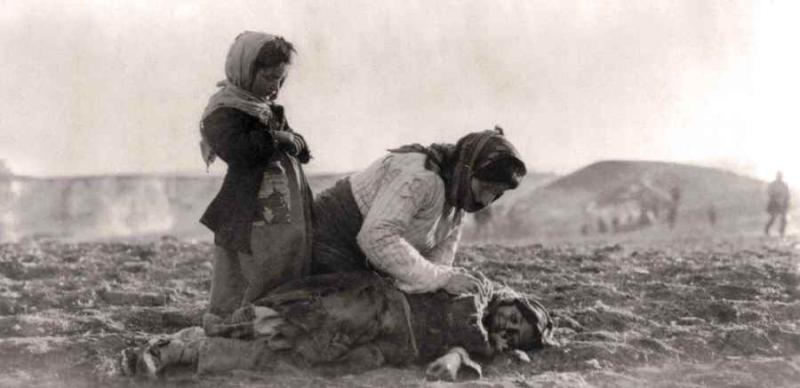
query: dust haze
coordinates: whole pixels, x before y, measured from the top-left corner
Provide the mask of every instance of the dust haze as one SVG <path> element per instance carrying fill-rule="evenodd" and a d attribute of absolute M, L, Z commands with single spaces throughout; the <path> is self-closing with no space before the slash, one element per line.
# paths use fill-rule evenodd
<path fill-rule="evenodd" d="M 114 359 L 122 348 L 199 323 L 209 296 L 213 235 L 197 221 L 220 187 L 225 167 L 220 161 L 207 172 L 198 149 L 200 114 L 223 74 L 225 54 L 234 37 L 244 29 L 278 33 L 294 43 L 298 53 L 280 97 L 294 128 L 305 135 L 314 157 L 307 170 L 315 194 L 403 143 L 453 142 L 466 132 L 502 125 L 530 170 L 520 186 L 467 221 L 455 265 L 474 269 L 541 300 L 553 313 L 561 346 L 530 354 L 530 363 L 505 356 L 486 366 L 483 380 L 456 382 L 456 386 L 668 387 L 795 386 L 800 379 L 800 255 L 796 205 L 789 208 L 786 236 L 765 235 L 767 184 L 782 169 L 796 202 L 800 175 L 796 111 L 800 58 L 793 50 L 798 6 L 792 2 L 724 1 L 625 2 L 533 1 L 398 1 L 394 2 L 241 1 L 108 2 L 0 1 L 0 215 L 0 386 L 153 386 L 120 378 Z M 170 383 L 215 387 L 284 386 L 418 386 L 424 383 L 424 367 L 414 366 L 330 379 L 293 369 L 264 374 L 174 378 Z"/>

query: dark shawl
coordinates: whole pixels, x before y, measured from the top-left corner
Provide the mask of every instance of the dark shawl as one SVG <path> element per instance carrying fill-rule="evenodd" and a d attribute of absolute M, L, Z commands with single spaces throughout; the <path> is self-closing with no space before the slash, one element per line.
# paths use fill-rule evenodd
<path fill-rule="evenodd" d="M 503 175 L 509 178 L 512 187 L 516 187 L 526 172 L 526 168 L 514 146 L 505 138 L 502 128 L 496 126 L 495 129 L 471 133 L 461 138 L 455 145 L 449 144 L 433 144 L 427 147 L 417 144 L 406 145 L 389 151 L 396 153 L 418 152 L 427 155 L 425 167 L 430 170 L 439 173 L 445 184 L 447 205 L 472 212 L 481 208 L 473 198 L 470 186 L 471 179 L 477 171 L 501 159 L 511 159 L 515 162 L 508 165 L 515 167 L 515 171 L 510 171 Z"/>

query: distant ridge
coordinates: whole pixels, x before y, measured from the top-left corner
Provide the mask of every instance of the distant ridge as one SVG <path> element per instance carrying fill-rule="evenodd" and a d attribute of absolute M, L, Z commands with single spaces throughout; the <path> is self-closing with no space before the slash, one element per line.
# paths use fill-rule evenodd
<path fill-rule="evenodd" d="M 733 180 L 743 180 L 739 183 L 763 184 L 763 182 L 757 179 L 740 175 L 730 171 L 718 168 L 670 162 L 656 161 L 624 160 L 608 160 L 593 163 L 554 181 L 544 188 L 551 190 L 592 189 L 602 189 L 612 187 L 628 179 L 635 179 L 649 173 L 670 173 L 683 178 L 713 176 L 717 178 L 729 178 Z"/>
<path fill-rule="evenodd" d="M 508 234 L 534 236 L 554 236 L 567 237 L 580 233 L 582 229 L 594 230 L 600 222 L 605 224 L 631 222 L 639 219 L 639 213 L 648 211 L 642 209 L 649 207 L 655 210 L 650 216 L 654 226 L 662 225 L 664 211 L 671 203 L 670 190 L 680 191 L 678 206 L 679 221 L 684 225 L 705 225 L 708 209 L 712 207 L 719 215 L 720 221 L 732 225 L 746 221 L 752 223 L 759 222 L 764 216 L 766 182 L 722 169 L 674 162 L 627 160 L 608 160 L 593 163 L 552 181 L 516 201 L 511 207 L 506 225 Z"/>

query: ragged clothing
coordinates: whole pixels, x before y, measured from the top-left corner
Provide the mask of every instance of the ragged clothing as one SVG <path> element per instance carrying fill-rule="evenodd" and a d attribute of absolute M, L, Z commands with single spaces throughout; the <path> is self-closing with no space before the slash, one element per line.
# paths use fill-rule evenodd
<path fill-rule="evenodd" d="M 218 156 L 227 163 L 227 172 L 220 190 L 199 221 L 214 232 L 215 254 L 209 313 L 223 316 L 279 285 L 307 275 L 309 271 L 312 239 L 311 212 L 312 194 L 301 165 L 309 161 L 310 155 L 305 140 L 290 127 L 283 107 L 253 88 L 259 78 L 259 53 L 269 44 L 286 43 L 282 38 L 259 32 L 246 31 L 239 35 L 229 50 L 225 66 L 226 79 L 217 85 L 221 87 L 210 99 L 203 113 L 200 129 L 202 157 L 209 164 Z"/>
<path fill-rule="evenodd" d="M 300 164 L 309 162 L 310 154 L 304 138 L 294 131 L 289 124 L 283 107 L 266 97 L 257 95 L 251 90 L 255 80 L 259 53 L 265 46 L 283 38 L 261 32 L 245 31 L 237 37 L 228 52 L 225 64 L 226 79 L 218 83 L 219 89 L 210 98 L 202 116 L 200 126 L 202 158 L 208 165 L 218 156 L 227 163 L 228 169 L 221 189 L 201 218 L 201 222 L 215 233 L 215 243 L 228 249 L 240 252 L 251 253 L 250 239 L 252 223 L 262 221 L 263 207 L 258 204 L 263 182 L 271 176 L 281 175 L 272 170 L 283 170 L 284 179 L 295 186 L 292 193 L 288 193 L 286 186 L 277 190 L 285 195 L 296 195 L 297 209 L 310 209 L 312 196 Z M 291 132 L 298 153 L 295 157 L 278 149 L 274 136 L 277 132 Z M 308 221 L 308 228 L 310 232 L 310 214 L 304 214 Z"/>
<path fill-rule="evenodd" d="M 207 335 L 242 339 L 269 338 L 268 343 L 275 350 L 282 349 L 287 342 L 293 358 L 308 366 L 340 360 L 353 350 L 366 346 L 375 348 L 386 362 L 392 364 L 402 364 L 415 358 L 417 354 L 410 318 L 412 314 L 405 296 L 386 279 L 368 271 L 313 276 L 289 283 L 274 290 L 248 307 L 240 309 L 227 319 L 207 328 Z M 258 308 L 268 308 L 277 312 L 281 323 L 271 326 L 276 330 L 265 333 L 263 319 L 258 318 Z"/>
<path fill-rule="evenodd" d="M 299 161 L 283 152 L 274 150 L 266 130 L 258 120 L 242 112 L 228 108 L 222 108 L 210 115 L 204 128 L 209 134 L 210 143 L 221 157 L 228 163 L 228 170 L 221 188 L 200 221 L 214 231 L 216 248 L 211 300 L 209 312 L 224 315 L 271 289 L 290 280 L 306 276 L 309 272 L 311 252 L 311 207 L 312 195 Z"/>
<path fill-rule="evenodd" d="M 207 326 L 206 332 L 210 337 L 200 339 L 207 345 L 163 342 L 158 354 L 178 353 L 182 360 L 186 358 L 182 349 L 198 349 L 197 362 L 202 371 L 218 372 L 233 369 L 267 370 L 278 361 L 287 360 L 299 365 L 323 369 L 331 373 L 355 373 L 384 365 L 403 365 L 415 362 L 424 363 L 441 356 L 454 347 L 460 347 L 480 359 L 485 359 L 493 354 L 488 334 L 483 322 L 494 303 L 509 301 L 512 295 L 521 300 L 513 291 L 489 283 L 478 294 L 453 296 L 443 292 L 407 295 L 397 290 L 388 280 L 371 272 L 363 271 L 308 277 L 277 288 L 253 304 L 240 309 L 224 320 L 220 319 Z M 535 328 L 538 332 L 538 346 L 548 345 L 554 326 L 546 309 L 538 303 L 521 302 L 530 322 L 538 320 Z M 212 350 L 225 348 L 227 355 Z M 230 350 L 241 346 L 241 351 Z"/>
<path fill-rule="evenodd" d="M 284 197 L 285 202 L 294 200 L 295 219 L 302 220 L 310 233 L 311 224 L 310 217 L 312 194 L 301 165 L 303 159 L 290 156 L 276 149 L 268 128 L 256 118 L 234 108 L 220 108 L 204 120 L 203 130 L 216 154 L 228 163 L 228 168 L 221 189 L 201 218 L 201 222 L 215 233 L 215 244 L 239 252 L 253 252 L 250 243 L 252 224 L 264 220 L 264 202 L 273 190 L 267 190 L 262 187 L 265 180 L 282 180 L 283 185 L 273 185 Z M 275 116 L 275 120 L 285 122 L 281 108 Z M 307 149 L 304 145 L 300 154 L 307 153 Z"/>

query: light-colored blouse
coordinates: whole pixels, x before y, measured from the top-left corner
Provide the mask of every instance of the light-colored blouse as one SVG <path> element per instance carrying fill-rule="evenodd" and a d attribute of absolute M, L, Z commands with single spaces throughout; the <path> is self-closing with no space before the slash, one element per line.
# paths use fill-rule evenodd
<path fill-rule="evenodd" d="M 406 292 L 419 293 L 437 290 L 445 285 L 454 271 L 452 267 L 461 233 L 461 222 L 463 211 L 458 211 L 445 204 L 445 183 L 438 174 L 425 168 L 426 155 L 419 153 L 392 153 L 370 165 L 367 169 L 350 177 L 354 198 L 364 218 L 364 222 L 357 237 L 357 241 L 371 265 L 393 277 L 398 288 Z"/>

